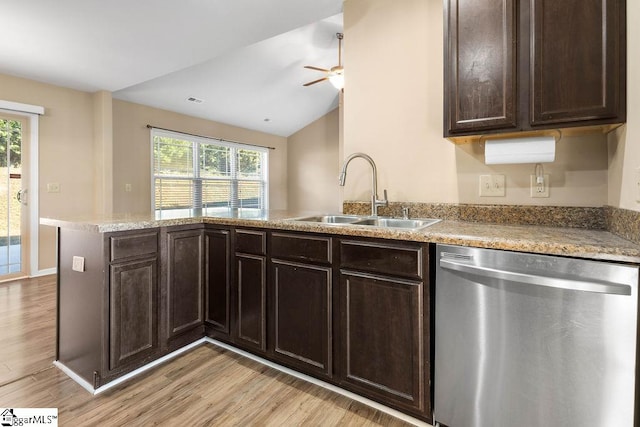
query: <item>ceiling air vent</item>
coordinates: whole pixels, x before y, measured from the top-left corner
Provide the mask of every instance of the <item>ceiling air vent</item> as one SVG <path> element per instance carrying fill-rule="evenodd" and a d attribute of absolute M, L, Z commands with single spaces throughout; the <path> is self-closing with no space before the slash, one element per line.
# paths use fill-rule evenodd
<path fill-rule="evenodd" d="M 205 101 L 204 100 L 197 98 L 193 97 L 189 97 L 188 99 L 187 97 L 187 101 L 192 102 L 197 104 L 201 104 Z"/>

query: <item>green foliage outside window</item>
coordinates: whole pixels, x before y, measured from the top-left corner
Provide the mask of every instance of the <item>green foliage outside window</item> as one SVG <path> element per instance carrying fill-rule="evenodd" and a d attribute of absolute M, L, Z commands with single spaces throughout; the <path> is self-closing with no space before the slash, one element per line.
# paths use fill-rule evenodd
<path fill-rule="evenodd" d="M 21 164 L 21 151 L 22 135 L 21 122 L 13 120 L 0 119 L 0 167 L 7 167 L 7 147 L 10 151 L 9 156 L 9 164 L 13 167 L 19 167 Z"/>

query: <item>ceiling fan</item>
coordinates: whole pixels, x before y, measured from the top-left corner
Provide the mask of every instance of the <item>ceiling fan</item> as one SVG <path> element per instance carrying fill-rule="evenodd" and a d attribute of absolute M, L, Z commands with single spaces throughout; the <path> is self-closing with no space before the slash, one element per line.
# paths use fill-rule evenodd
<path fill-rule="evenodd" d="M 304 68 L 320 71 L 326 73 L 326 75 L 319 79 L 303 84 L 303 86 L 309 86 L 323 81 L 328 80 L 338 89 L 343 89 L 344 85 L 344 69 L 342 65 L 341 58 L 341 45 L 343 37 L 343 33 L 335 33 L 339 43 L 338 50 L 338 65 L 328 69 L 312 66 L 304 66 Z"/>

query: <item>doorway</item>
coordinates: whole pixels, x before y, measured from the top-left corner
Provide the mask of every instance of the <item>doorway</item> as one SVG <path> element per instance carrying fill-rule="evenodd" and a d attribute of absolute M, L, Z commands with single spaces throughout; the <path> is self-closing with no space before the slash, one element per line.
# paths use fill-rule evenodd
<path fill-rule="evenodd" d="M 26 164 L 28 160 L 28 134 L 29 130 L 28 121 L 23 117 L 0 114 L 0 281 L 8 280 L 27 276 L 29 264 L 28 259 L 28 222 L 27 193 L 28 169 Z"/>

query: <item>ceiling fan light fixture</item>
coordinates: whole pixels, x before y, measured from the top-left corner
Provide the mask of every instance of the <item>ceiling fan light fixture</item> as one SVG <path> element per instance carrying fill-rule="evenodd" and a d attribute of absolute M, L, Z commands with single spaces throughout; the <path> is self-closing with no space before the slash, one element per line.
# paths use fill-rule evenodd
<path fill-rule="evenodd" d="M 340 90 L 344 88 L 344 71 L 343 69 L 332 72 L 329 76 L 329 80 L 330 82 L 335 88 Z"/>
<path fill-rule="evenodd" d="M 329 80 L 334 87 L 339 90 L 343 90 L 344 86 L 344 69 L 342 65 L 342 45 L 343 33 L 335 33 L 338 40 L 338 65 L 330 68 L 329 70 L 323 68 L 312 66 L 304 66 L 304 68 L 310 69 L 318 71 L 325 73 L 325 77 L 303 84 L 303 86 L 308 86 L 327 80 Z"/>

